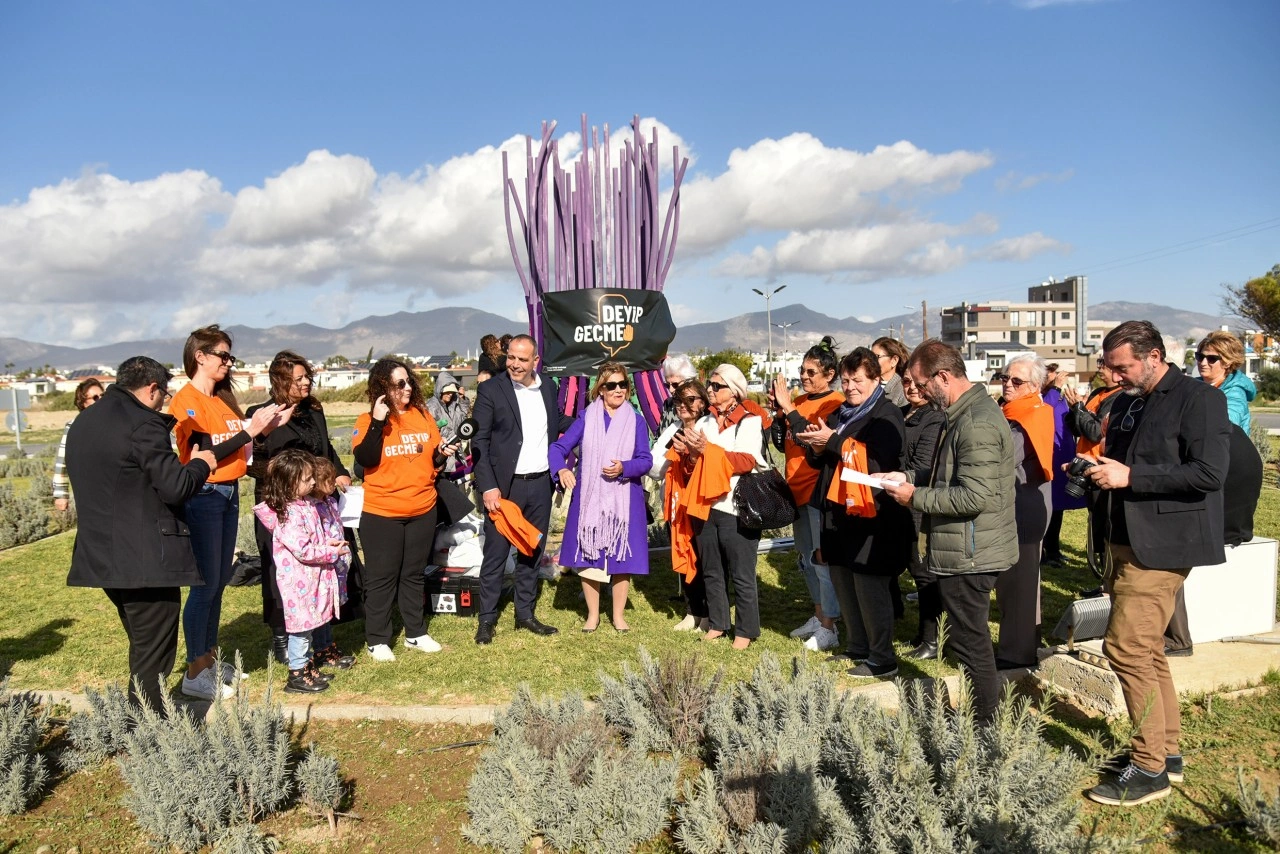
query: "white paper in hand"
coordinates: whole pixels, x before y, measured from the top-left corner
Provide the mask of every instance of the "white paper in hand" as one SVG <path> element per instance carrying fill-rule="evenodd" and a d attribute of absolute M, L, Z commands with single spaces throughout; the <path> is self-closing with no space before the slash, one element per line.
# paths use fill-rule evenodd
<path fill-rule="evenodd" d="M 885 482 L 883 479 L 862 473 L 850 467 L 846 466 L 841 469 L 841 480 L 845 482 L 849 482 L 861 484 L 874 488 L 883 489 Z"/>
<path fill-rule="evenodd" d="M 359 486 L 347 487 L 345 492 L 340 493 L 339 500 L 339 512 L 343 527 L 358 528 L 363 504 L 363 488 Z"/>

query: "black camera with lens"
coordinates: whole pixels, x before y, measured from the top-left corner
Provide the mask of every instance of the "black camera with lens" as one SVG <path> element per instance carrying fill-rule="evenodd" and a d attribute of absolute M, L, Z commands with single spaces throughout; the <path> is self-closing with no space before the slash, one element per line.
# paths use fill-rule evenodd
<path fill-rule="evenodd" d="M 1098 489 L 1096 485 L 1087 475 L 1087 471 L 1096 464 L 1093 460 L 1077 456 L 1068 465 L 1066 469 L 1067 479 L 1065 490 L 1068 495 L 1077 498 L 1085 497 L 1088 492 Z"/>

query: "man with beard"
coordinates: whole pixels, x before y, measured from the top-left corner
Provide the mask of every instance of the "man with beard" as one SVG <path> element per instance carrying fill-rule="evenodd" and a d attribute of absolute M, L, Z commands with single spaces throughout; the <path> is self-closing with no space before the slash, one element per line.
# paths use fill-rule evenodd
<path fill-rule="evenodd" d="M 961 352 L 933 338 L 916 347 L 907 364 L 907 372 L 925 399 L 945 412 L 946 421 L 931 469 L 886 475 L 886 488 L 899 503 L 923 513 L 927 566 L 938 578 L 938 588 L 947 617 L 947 646 L 966 671 L 972 683 L 976 716 L 989 723 L 998 705 L 1000 686 L 989 628 L 990 594 L 1000 573 L 1008 570 L 1018 561 L 1019 551 L 1015 514 L 1015 447 L 1008 420 L 984 387 L 968 381 Z"/>
<path fill-rule="evenodd" d="M 1183 763 L 1179 747 L 1180 721 L 1178 698 L 1165 656 L 1163 633 L 1174 610 L 1176 598 L 1191 567 L 1224 563 L 1222 490 L 1228 467 L 1231 429 L 1224 396 L 1211 385 L 1192 379 L 1167 362 L 1161 333 L 1148 321 L 1125 321 L 1103 339 L 1105 369 L 1122 389 L 1108 415 L 1103 450 L 1087 473 L 1109 501 L 1107 545 L 1113 568 L 1107 583 L 1113 600 L 1103 648 L 1120 683 L 1135 731 L 1130 749 L 1110 761 L 1099 784 L 1086 793 L 1091 800 L 1108 805 L 1133 806 L 1168 796 L 1171 780 L 1182 781 Z"/>

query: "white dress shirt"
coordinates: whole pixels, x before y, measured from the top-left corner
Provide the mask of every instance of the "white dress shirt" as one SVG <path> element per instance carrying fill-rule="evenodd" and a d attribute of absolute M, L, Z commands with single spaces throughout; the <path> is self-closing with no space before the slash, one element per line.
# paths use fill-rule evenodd
<path fill-rule="evenodd" d="M 535 373 L 533 383 L 527 387 L 518 382 L 512 381 L 521 420 L 523 436 L 514 473 L 518 475 L 541 473 L 548 470 L 549 464 L 548 454 L 549 448 L 547 411 L 541 393 L 541 377 Z"/>

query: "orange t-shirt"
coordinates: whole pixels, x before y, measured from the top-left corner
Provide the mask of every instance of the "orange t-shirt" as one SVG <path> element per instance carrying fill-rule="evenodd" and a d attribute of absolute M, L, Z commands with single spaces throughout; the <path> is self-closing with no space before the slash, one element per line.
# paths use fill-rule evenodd
<path fill-rule="evenodd" d="M 190 462 L 194 433 L 209 434 L 212 446 L 229 440 L 243 430 L 243 421 L 221 398 L 207 395 L 189 384 L 182 387 L 172 398 L 169 411 L 177 420 L 175 433 L 179 457 L 183 464 Z M 233 483 L 247 474 L 247 458 L 253 443 L 247 443 L 244 448 L 219 461 L 217 468 L 207 480 L 211 483 Z"/>
<path fill-rule="evenodd" d="M 364 474 L 364 509 L 376 515 L 392 518 L 406 518 L 426 514 L 436 503 L 434 452 L 443 443 L 437 424 L 421 410 L 411 408 L 400 414 L 390 413 L 383 429 L 382 459 L 377 466 L 366 468 Z M 362 442 L 372 422 L 371 414 L 366 412 L 358 417 L 353 438 L 353 446 Z"/>
<path fill-rule="evenodd" d="M 786 480 L 796 502 L 800 506 L 807 504 L 817 483 L 819 472 L 807 463 L 803 447 L 789 437 L 784 446 Z M 838 391 L 833 390 L 814 399 L 803 393 L 792 402 L 797 412 L 807 421 L 814 424 L 823 424 L 828 415 L 836 410 L 844 401 L 844 395 Z"/>

